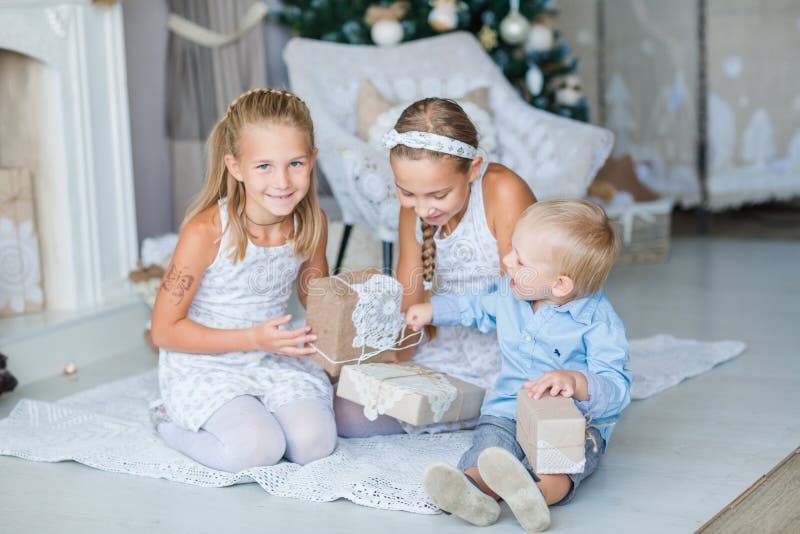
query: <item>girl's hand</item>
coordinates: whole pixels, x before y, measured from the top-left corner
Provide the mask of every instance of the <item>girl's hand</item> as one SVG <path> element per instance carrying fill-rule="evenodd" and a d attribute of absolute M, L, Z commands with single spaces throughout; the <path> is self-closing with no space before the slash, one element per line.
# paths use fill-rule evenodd
<path fill-rule="evenodd" d="M 431 323 L 433 314 L 433 309 L 431 303 L 423 303 L 421 304 L 417 304 L 410 306 L 406 313 L 405 319 L 406 323 L 414 332 L 418 331 L 423 327 Z"/>
<path fill-rule="evenodd" d="M 588 396 L 587 391 L 588 387 L 585 376 L 581 372 L 562 370 L 548 372 L 536 380 L 524 383 L 523 387 L 528 390 L 528 397 L 538 400 L 549 390 L 551 396 L 562 396 L 568 398 L 574 398 L 580 401 L 588 400 Z"/>
<path fill-rule="evenodd" d="M 314 354 L 316 350 L 310 347 L 298 347 L 298 345 L 304 345 L 317 339 L 316 335 L 309 334 L 311 327 L 307 326 L 293 330 L 279 330 L 280 325 L 288 324 L 291 319 L 291 314 L 260 323 L 251 329 L 253 350 L 262 350 L 278 354 L 296 357 L 302 357 Z"/>

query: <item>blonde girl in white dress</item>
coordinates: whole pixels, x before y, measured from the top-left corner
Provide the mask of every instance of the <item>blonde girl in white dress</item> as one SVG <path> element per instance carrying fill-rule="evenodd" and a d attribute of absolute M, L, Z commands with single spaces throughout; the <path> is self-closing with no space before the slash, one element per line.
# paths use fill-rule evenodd
<path fill-rule="evenodd" d="M 331 386 L 322 368 L 306 357 L 315 351 L 306 345 L 317 338 L 305 327 L 288 330 L 287 302 L 295 284 L 300 302 L 305 304 L 307 280 L 329 274 L 325 254 L 327 221 L 317 202 L 314 168 L 317 153 L 310 114 L 305 104 L 291 92 L 255 88 L 236 99 L 214 129 L 209 139 L 209 173 L 204 189 L 187 212 L 176 249 L 156 299 L 152 321 L 152 336 L 160 350 L 159 377 L 163 407 L 157 410 L 157 431 L 167 444 L 204 465 L 228 472 L 275 464 L 284 457 L 301 465 L 329 455 L 337 444 Z"/>
<path fill-rule="evenodd" d="M 495 285 L 506 272 L 499 259 L 510 252 L 513 227 L 520 215 L 536 199 L 527 184 L 515 173 L 501 164 L 488 162 L 478 152 L 478 132 L 462 108 L 454 101 L 438 98 L 427 98 L 414 103 L 404 110 L 394 129 L 385 136 L 400 203 L 398 280 L 404 285 L 403 310 L 426 300 L 430 294 L 448 294 L 485 293 Z M 427 329 L 428 340 L 420 346 L 399 354 L 398 360 L 412 359 L 422 365 L 486 388 L 492 386 L 499 372 L 501 357 L 499 344 L 494 333 L 487 334 L 465 327 Z M 437 431 L 469 427 L 471 422 L 427 427 L 402 426 L 395 420 L 384 415 L 371 423 L 363 415 L 361 406 L 336 397 L 335 410 L 340 436 L 355 437 L 402 432 Z"/>

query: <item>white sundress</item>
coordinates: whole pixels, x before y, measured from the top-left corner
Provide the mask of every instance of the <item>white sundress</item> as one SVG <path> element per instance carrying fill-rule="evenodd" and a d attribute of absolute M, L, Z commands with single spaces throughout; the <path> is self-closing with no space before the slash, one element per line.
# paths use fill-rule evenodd
<path fill-rule="evenodd" d="M 197 431 L 217 409 L 237 396 L 251 395 L 260 399 L 268 410 L 273 411 L 288 402 L 301 399 L 316 399 L 332 404 L 332 386 L 322 368 L 310 358 L 298 358 L 259 351 L 212 354 L 191 354 L 161 349 L 159 361 L 159 381 L 163 401 L 171 419 L 186 429 Z M 222 238 L 217 256 L 205 272 L 187 315 L 189 319 L 210 328 L 225 329 L 249 328 L 264 321 L 284 315 L 300 266 L 306 260 L 295 255 L 292 242 L 274 247 L 258 247 L 248 241 L 245 258 L 234 264 L 229 256 L 227 232 Z M 227 222 L 226 198 L 218 202 L 223 229 Z"/>
<path fill-rule="evenodd" d="M 472 184 L 469 201 L 465 214 L 453 233 L 443 238 L 439 237 L 441 227 L 434 236 L 436 245 L 434 277 L 431 286 L 433 294 L 483 294 L 496 287 L 501 278 L 500 261 L 496 239 L 492 234 L 486 219 L 482 186 L 485 167 L 479 178 Z M 414 356 L 414 361 L 426 367 L 466 381 L 488 390 L 493 386 L 500 370 L 501 362 L 500 347 L 495 333 L 484 333 L 468 327 L 438 327 L 436 337 L 418 347 Z M 449 430 L 474 426 L 475 420 L 456 423 L 435 424 L 419 427 L 403 424 L 404 429 L 410 433 Z M 421 226 L 417 220 L 416 236 L 419 243 L 423 241 Z"/>

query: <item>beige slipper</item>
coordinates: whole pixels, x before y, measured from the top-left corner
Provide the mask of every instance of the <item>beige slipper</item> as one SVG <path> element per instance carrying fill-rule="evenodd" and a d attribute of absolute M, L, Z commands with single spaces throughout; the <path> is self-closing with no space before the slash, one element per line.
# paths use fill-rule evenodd
<path fill-rule="evenodd" d="M 512 454 L 504 449 L 497 447 L 491 447 L 483 451 L 478 458 L 477 466 L 481 477 L 487 486 L 505 501 L 523 528 L 530 532 L 540 532 L 547 529 L 550 525 L 550 513 L 544 497 L 529 472 L 519 460 Z"/>
<path fill-rule="evenodd" d="M 423 483 L 426 493 L 437 506 L 444 511 L 457 516 L 474 525 L 481 526 L 487 526 L 495 523 L 500 515 L 500 507 L 496 501 L 484 493 L 470 481 L 463 472 L 447 464 L 440 462 L 435 462 L 428 467 L 423 477 Z"/>

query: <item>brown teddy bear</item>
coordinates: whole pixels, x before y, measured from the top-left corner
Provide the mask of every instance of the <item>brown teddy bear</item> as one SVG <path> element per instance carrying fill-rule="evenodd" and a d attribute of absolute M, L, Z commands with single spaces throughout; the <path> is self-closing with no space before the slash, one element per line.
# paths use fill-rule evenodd
<path fill-rule="evenodd" d="M 7 357 L 0 352 L 0 394 L 14 390 L 18 383 L 15 377 L 6 369 L 6 365 Z"/>

